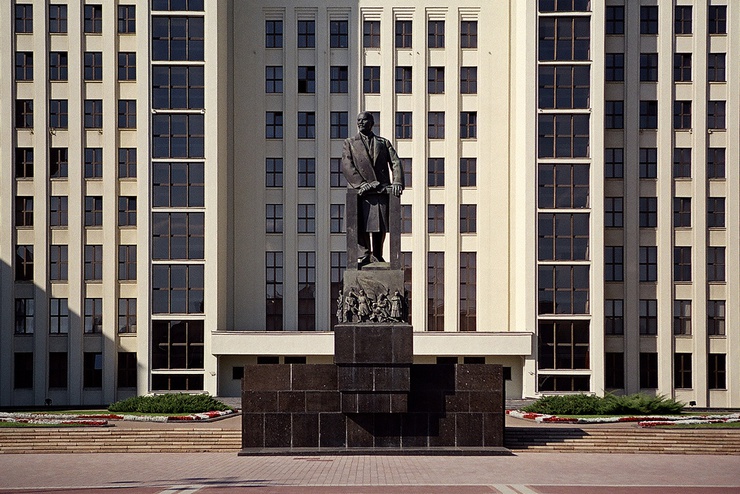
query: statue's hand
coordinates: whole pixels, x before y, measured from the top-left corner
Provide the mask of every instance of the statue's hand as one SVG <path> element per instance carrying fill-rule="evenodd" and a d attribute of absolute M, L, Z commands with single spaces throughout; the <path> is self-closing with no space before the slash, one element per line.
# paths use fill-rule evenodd
<path fill-rule="evenodd" d="M 373 188 L 371 184 L 367 182 L 364 182 L 360 185 L 359 190 L 359 194 L 361 195 L 368 192 L 369 191 Z"/>
<path fill-rule="evenodd" d="M 392 184 L 391 187 L 391 193 L 397 197 L 401 197 L 400 196 L 403 190 L 402 186 L 399 184 Z"/>

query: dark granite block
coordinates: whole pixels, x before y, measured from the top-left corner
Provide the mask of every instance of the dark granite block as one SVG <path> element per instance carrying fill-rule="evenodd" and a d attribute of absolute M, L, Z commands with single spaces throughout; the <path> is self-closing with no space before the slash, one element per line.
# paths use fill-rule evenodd
<path fill-rule="evenodd" d="M 412 389 L 408 397 L 408 412 L 431 413 L 443 413 L 445 410 L 445 393 L 437 390 L 415 390 L 413 387 L 413 380 L 412 383 Z"/>
<path fill-rule="evenodd" d="M 483 416 L 483 438 L 484 446 L 491 447 L 503 447 L 505 430 L 504 423 L 504 413 L 485 413 Z"/>
<path fill-rule="evenodd" d="M 248 391 L 268 391 L 291 390 L 290 365 L 280 364 L 253 364 L 244 366 L 243 390 Z"/>
<path fill-rule="evenodd" d="M 458 391 L 453 394 L 445 395 L 445 412 L 470 412 L 470 396 L 469 392 L 463 391 Z"/>
<path fill-rule="evenodd" d="M 388 447 L 397 448 L 401 446 L 401 428 L 402 416 L 397 414 L 376 414 L 374 425 L 375 447 L 379 448 Z"/>
<path fill-rule="evenodd" d="M 341 413 L 321 413 L 319 416 L 319 437 L 320 447 L 346 447 L 346 416 Z"/>
<path fill-rule="evenodd" d="M 366 324 L 360 325 L 340 324 L 335 326 L 335 363 L 340 364 L 411 364 L 413 359 L 413 330 L 411 326 L 406 324 Z"/>
<path fill-rule="evenodd" d="M 277 393 L 278 397 L 278 412 L 297 413 L 302 413 L 306 411 L 305 391 L 281 391 Z"/>
<path fill-rule="evenodd" d="M 359 413 L 358 404 L 358 397 L 357 393 L 341 393 L 341 411 L 344 413 Z"/>
<path fill-rule="evenodd" d="M 337 391 L 306 391 L 306 412 L 336 412 L 340 411 L 340 406 L 341 394 Z"/>
<path fill-rule="evenodd" d="M 470 399 L 470 412 L 502 412 L 502 401 L 500 392 L 490 391 L 469 391 Z"/>
<path fill-rule="evenodd" d="M 260 448 L 264 447 L 265 430 L 264 429 L 264 414 L 256 413 L 244 413 L 242 417 L 242 448 Z"/>
<path fill-rule="evenodd" d="M 292 445 L 295 449 L 296 447 L 317 448 L 319 445 L 319 414 L 315 413 L 296 413 L 291 415 L 292 421 Z"/>
<path fill-rule="evenodd" d="M 488 391 L 501 388 L 503 375 L 503 370 L 502 366 L 493 364 L 479 365 L 481 364 L 457 364 L 456 389 L 465 390 L 475 390 Z"/>
<path fill-rule="evenodd" d="M 457 429 L 457 446 L 462 447 L 483 447 L 483 414 L 477 413 L 456 413 Z"/>
<path fill-rule="evenodd" d="M 395 393 L 391 395 L 390 414 L 399 414 L 408 412 L 408 394 L 404 393 Z"/>
<path fill-rule="evenodd" d="M 459 414 L 449 413 L 445 415 L 438 415 L 430 414 L 429 421 L 429 445 L 433 447 L 441 447 L 446 446 L 448 447 L 455 446 L 456 442 L 456 425 L 455 416 Z"/>
<path fill-rule="evenodd" d="M 429 414 L 423 413 L 408 413 L 400 416 L 401 418 L 402 447 L 428 447 L 429 422 L 428 422 Z"/>
<path fill-rule="evenodd" d="M 277 392 L 271 391 L 244 391 L 242 394 L 242 409 L 244 413 L 257 412 L 278 412 L 277 396 Z"/>
<path fill-rule="evenodd" d="M 410 366 L 373 366 L 374 390 L 379 391 L 408 391 L 410 388 Z"/>
<path fill-rule="evenodd" d="M 390 394 L 386 393 L 360 393 L 357 395 L 358 411 L 360 413 L 390 413 Z"/>
<path fill-rule="evenodd" d="M 337 389 L 337 367 L 333 364 L 292 364 L 292 390 L 322 390 L 331 391 Z"/>
<path fill-rule="evenodd" d="M 265 447 L 284 448 L 289 448 L 291 445 L 291 419 L 290 414 L 279 413 L 277 414 L 265 414 Z"/>
<path fill-rule="evenodd" d="M 374 447 L 374 438 L 373 434 L 374 426 L 374 414 L 358 413 L 360 414 L 351 414 L 347 415 L 347 447 Z"/>
<path fill-rule="evenodd" d="M 354 353 L 354 347 L 355 325 L 337 324 L 334 329 L 334 356 L 335 364 L 351 364 L 355 362 Z"/>
<path fill-rule="evenodd" d="M 453 391 L 455 388 L 455 364 L 416 364 L 411 366 L 411 389 L 412 393 L 416 390 L 426 390 Z"/>
<path fill-rule="evenodd" d="M 369 366 L 342 365 L 338 366 L 338 389 L 343 392 L 350 391 L 371 391 L 374 389 L 373 380 L 373 367 Z"/>

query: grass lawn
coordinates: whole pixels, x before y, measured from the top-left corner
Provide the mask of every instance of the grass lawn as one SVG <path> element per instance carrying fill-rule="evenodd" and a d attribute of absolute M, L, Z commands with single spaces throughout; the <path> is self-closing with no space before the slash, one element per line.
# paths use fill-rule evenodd
<path fill-rule="evenodd" d="M 57 411 L 48 410 L 14 411 L 14 413 L 30 413 L 44 415 L 48 414 L 49 415 L 124 415 L 147 416 L 165 416 L 163 417 L 190 415 L 187 413 L 153 413 L 131 412 L 127 412 L 123 413 L 119 412 L 112 412 L 106 409 L 98 409 L 96 410 L 55 410 Z"/>

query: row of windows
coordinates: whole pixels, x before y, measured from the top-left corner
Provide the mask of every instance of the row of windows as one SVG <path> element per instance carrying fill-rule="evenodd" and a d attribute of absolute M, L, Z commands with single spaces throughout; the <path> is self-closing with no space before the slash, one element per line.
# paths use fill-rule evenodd
<path fill-rule="evenodd" d="M 624 228 L 624 201 L 622 197 L 605 197 L 605 228 Z M 725 228 L 726 201 L 724 197 L 707 197 L 707 210 L 706 223 L 707 228 Z M 656 228 L 658 216 L 658 202 L 655 196 L 639 197 L 639 228 Z M 691 197 L 674 197 L 673 202 L 673 228 L 691 228 Z"/>
<path fill-rule="evenodd" d="M 706 300 L 706 331 L 709 336 L 726 336 L 726 300 Z M 604 327 L 606 335 L 624 335 L 624 299 L 606 299 L 605 304 L 605 316 Z M 643 335 L 656 335 L 658 330 L 657 305 L 658 301 L 654 299 L 640 299 L 639 304 L 639 332 Z M 692 335 L 691 316 L 692 300 L 674 300 L 673 317 L 673 330 L 676 335 Z"/>
<path fill-rule="evenodd" d="M 706 174 L 708 179 L 725 179 L 725 148 L 708 148 L 706 156 Z M 605 178 L 624 178 L 624 148 L 605 148 Z M 658 163 L 657 154 L 657 148 L 639 148 L 639 163 L 638 170 L 640 178 L 649 179 L 657 178 Z M 691 157 L 692 153 L 691 148 L 675 148 L 673 155 L 673 178 L 690 178 L 692 174 Z"/>
<path fill-rule="evenodd" d="M 605 58 L 605 81 L 610 82 L 624 82 L 625 68 L 624 53 L 606 53 Z M 726 53 L 709 53 L 707 57 L 707 82 L 726 82 Z M 673 82 L 692 82 L 692 53 L 675 53 L 674 60 Z M 640 53 L 640 82 L 658 82 L 658 53 Z"/>
<path fill-rule="evenodd" d="M 726 247 L 707 247 L 706 268 L 706 278 L 708 282 L 725 282 L 726 270 Z M 639 246 L 639 282 L 658 282 L 658 252 L 656 246 Z M 692 282 L 692 248 L 687 246 L 679 246 L 673 248 L 673 282 Z M 606 246 L 605 251 L 605 281 L 612 281 L 619 282 L 624 281 L 624 248 L 620 246 Z"/>
<path fill-rule="evenodd" d="M 673 128 L 677 130 L 687 130 L 692 128 L 692 100 L 675 100 L 673 104 Z M 726 101 L 707 101 L 707 129 L 726 130 Z M 658 129 L 658 100 L 641 100 L 640 104 L 639 129 Z M 622 127 L 609 127 L 609 125 L 616 125 L 624 122 L 623 114 L 624 108 L 623 101 L 607 101 L 605 109 L 607 113 L 605 124 L 609 128 L 624 128 Z"/>
<path fill-rule="evenodd" d="M 68 389 L 68 354 L 64 352 L 48 352 L 48 388 L 53 389 Z M 33 352 L 15 352 L 14 357 L 14 389 L 32 389 L 34 384 L 34 372 Z M 83 352 L 82 383 L 84 388 L 89 389 L 102 388 L 103 359 L 101 353 L 93 352 Z M 117 383 L 117 388 L 135 388 L 137 384 L 137 373 L 136 352 L 118 352 Z"/>
<path fill-rule="evenodd" d="M 50 81 L 67 81 L 69 76 L 69 63 L 68 52 L 55 52 L 49 52 L 49 59 L 48 76 Z M 103 73 L 102 52 L 85 52 L 83 56 L 83 80 L 88 81 L 103 81 Z M 21 82 L 34 81 L 34 52 L 23 52 L 15 52 L 15 80 Z M 136 81 L 136 52 L 118 52 L 117 81 Z"/>
<path fill-rule="evenodd" d="M 49 245 L 49 281 L 68 281 L 68 247 L 64 245 Z M 15 281 L 34 281 L 34 245 L 16 245 L 15 266 Z M 102 281 L 103 245 L 85 245 L 84 252 L 84 280 L 89 281 Z M 118 281 L 136 281 L 136 259 L 137 245 L 118 245 Z"/>
<path fill-rule="evenodd" d="M 34 177 L 34 148 L 15 148 L 15 177 L 19 179 L 30 179 Z M 105 167 L 102 157 L 102 148 L 84 148 L 84 178 L 102 178 Z M 69 169 L 68 148 L 50 148 L 49 155 L 50 178 L 67 178 Z M 118 178 L 135 178 L 137 174 L 137 153 L 136 148 L 118 148 Z"/>
<path fill-rule="evenodd" d="M 85 196 L 84 201 L 84 227 L 98 227 L 103 225 L 103 196 Z M 34 227 L 34 198 L 30 196 L 17 196 L 15 202 L 15 227 Z M 51 196 L 49 202 L 49 224 L 53 227 L 68 227 L 68 213 L 69 209 L 67 196 Z M 133 196 L 118 196 L 118 226 L 125 227 L 136 226 L 137 198 Z"/>
<path fill-rule="evenodd" d="M 84 6 L 83 21 L 83 32 L 87 34 L 102 34 L 103 16 L 103 4 L 89 4 Z M 64 4 L 50 4 L 48 8 L 48 27 L 49 33 L 68 33 L 68 6 Z M 15 30 L 17 34 L 34 32 L 33 25 L 33 5 L 29 3 L 15 3 Z M 120 5 L 117 9 L 117 30 L 119 34 L 132 34 L 136 32 L 136 5 Z"/>
<path fill-rule="evenodd" d="M 624 354 L 606 352 L 605 357 L 605 387 L 609 389 L 624 389 Z M 707 360 L 707 389 L 726 389 L 726 354 L 709 353 Z M 639 372 L 640 387 L 644 389 L 658 389 L 658 353 L 640 353 Z M 692 387 L 692 353 L 674 353 L 673 382 L 675 388 L 687 389 Z"/>
<path fill-rule="evenodd" d="M 722 35 L 727 34 L 727 6 L 719 5 L 709 5 L 708 10 L 707 28 L 710 35 Z M 625 35 L 625 6 L 606 6 L 605 26 L 606 34 Z M 657 35 L 659 30 L 659 6 L 640 6 L 640 34 L 647 35 Z M 679 35 L 691 35 L 693 31 L 693 11 L 692 6 L 675 6 L 674 15 L 674 34 Z"/>
<path fill-rule="evenodd" d="M 69 116 L 68 99 L 51 99 L 48 106 L 49 114 L 48 126 L 53 129 L 68 129 L 69 123 Z M 84 129 L 99 129 L 103 127 L 103 99 L 86 99 L 83 103 L 84 114 L 83 119 Z M 15 101 L 15 127 L 21 129 L 34 127 L 34 100 L 19 99 Z M 117 128 L 122 129 L 136 129 L 136 100 L 118 100 L 118 111 Z"/>
<path fill-rule="evenodd" d="M 15 298 L 15 334 L 33 334 L 35 330 L 35 300 L 31 298 Z M 68 300 L 64 298 L 51 298 L 50 303 L 49 330 L 51 334 L 69 334 L 69 317 Z M 135 333 L 137 328 L 136 307 L 136 298 L 118 298 L 117 327 L 119 333 Z M 84 307 L 84 333 L 101 333 L 103 324 L 102 298 L 85 298 Z"/>

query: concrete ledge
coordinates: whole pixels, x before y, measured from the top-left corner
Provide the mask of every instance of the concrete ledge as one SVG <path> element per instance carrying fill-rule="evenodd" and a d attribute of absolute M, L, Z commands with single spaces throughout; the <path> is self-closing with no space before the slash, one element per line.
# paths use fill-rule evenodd
<path fill-rule="evenodd" d="M 427 456 L 433 455 L 480 456 L 510 456 L 514 454 L 508 449 L 501 447 L 486 448 L 470 447 L 430 447 L 428 448 L 384 448 L 380 449 L 372 448 L 272 448 L 267 449 L 257 448 L 245 448 L 239 451 L 238 456 L 308 456 L 353 455 L 414 456 L 422 455 Z"/>

